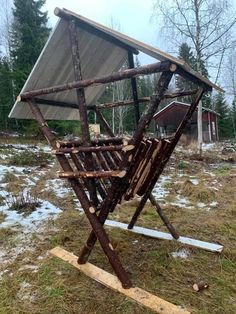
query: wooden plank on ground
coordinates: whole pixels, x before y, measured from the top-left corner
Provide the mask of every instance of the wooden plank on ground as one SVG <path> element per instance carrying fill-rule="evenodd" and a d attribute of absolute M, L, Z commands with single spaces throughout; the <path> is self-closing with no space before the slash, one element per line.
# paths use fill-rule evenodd
<path fill-rule="evenodd" d="M 111 220 L 106 220 L 105 225 L 113 227 L 117 227 L 125 230 L 140 234 L 151 237 L 156 238 L 167 240 L 172 240 L 191 246 L 200 248 L 209 251 L 214 252 L 218 252 L 218 253 L 222 252 L 223 248 L 223 246 L 218 244 L 197 240 L 192 238 L 184 237 L 180 236 L 179 239 L 175 240 L 172 236 L 172 235 L 168 233 L 155 230 L 141 227 L 138 227 L 134 226 L 133 229 L 127 229 L 128 225 L 127 224 Z"/>
<path fill-rule="evenodd" d="M 182 308 L 160 298 L 144 290 L 137 287 L 132 288 L 128 289 L 124 289 L 121 284 L 117 277 L 88 262 L 85 264 L 81 265 L 77 263 L 78 257 L 60 247 L 56 247 L 50 251 L 51 254 L 67 262 L 72 265 L 91 278 L 112 289 L 121 293 L 130 298 L 134 300 L 140 304 L 158 313 L 163 314 L 190 314 L 190 312 Z"/>

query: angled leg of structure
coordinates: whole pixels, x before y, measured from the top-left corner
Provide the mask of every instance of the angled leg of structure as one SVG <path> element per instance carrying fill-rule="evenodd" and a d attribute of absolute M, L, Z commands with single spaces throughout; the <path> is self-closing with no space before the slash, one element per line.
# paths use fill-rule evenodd
<path fill-rule="evenodd" d="M 158 82 L 156 90 L 156 96 L 152 99 L 149 107 L 146 113 L 142 116 L 140 120 L 137 128 L 134 134 L 133 139 L 135 145 L 139 145 L 143 137 L 144 130 L 149 126 L 153 116 L 162 100 L 165 92 L 174 73 L 168 72 L 163 72 Z M 127 187 L 128 183 L 128 178 L 126 175 L 122 180 L 118 180 L 114 181 L 110 191 L 109 195 L 104 203 L 101 207 L 101 210 L 98 217 L 101 224 L 104 224 L 109 214 L 110 210 L 112 211 L 115 207 L 122 196 Z M 78 259 L 78 263 L 83 264 L 87 261 L 92 249 L 96 242 L 96 234 L 92 231 L 89 236 L 87 241 Z M 126 154 L 125 158 L 122 162 L 122 168 L 128 166 L 132 163 L 132 160 L 129 161 L 129 154 Z"/>
<path fill-rule="evenodd" d="M 145 194 L 142 198 L 132 218 L 128 226 L 128 229 L 132 229 L 138 218 L 146 203 L 148 199 L 148 197 L 154 207 L 155 206 L 157 212 L 169 231 L 173 237 L 173 238 L 178 239 L 179 237 L 178 233 L 177 232 L 165 214 L 156 200 L 152 193 L 151 192 L 148 196 L 148 193 L 145 193 Z"/>
<path fill-rule="evenodd" d="M 72 187 L 82 206 L 95 234 L 99 241 L 101 246 L 117 276 L 120 280 L 124 288 L 131 288 L 132 284 L 119 259 L 113 248 L 105 231 L 103 227 L 96 214 L 96 211 L 92 204 L 89 200 L 83 188 L 77 179 L 68 179 Z M 52 148 L 56 149 L 56 140 L 54 135 L 53 135 L 43 117 L 38 105 L 31 100 L 28 100 L 28 103 L 35 118 L 41 127 L 42 131 Z M 64 154 L 56 155 L 58 161 L 65 172 L 73 171 L 67 159 Z"/>

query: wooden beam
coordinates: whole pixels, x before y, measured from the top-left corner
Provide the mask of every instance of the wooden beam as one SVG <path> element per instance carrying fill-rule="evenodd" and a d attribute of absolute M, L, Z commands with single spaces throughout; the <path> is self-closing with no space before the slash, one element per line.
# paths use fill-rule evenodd
<path fill-rule="evenodd" d="M 129 141 L 123 141 L 125 140 L 121 137 L 109 137 L 111 138 L 106 138 L 92 139 L 91 142 L 92 145 L 102 145 L 117 144 L 117 145 L 121 144 L 128 145 L 129 143 Z M 80 140 L 76 140 L 78 141 L 57 141 L 56 147 L 57 146 L 58 148 L 67 147 L 65 148 L 73 147 L 77 147 L 82 145 L 82 141 Z"/>
<path fill-rule="evenodd" d="M 172 235 L 169 233 L 159 231 L 151 229 L 140 227 L 136 227 L 135 225 L 132 229 L 128 229 L 128 224 L 110 220 L 106 220 L 105 225 L 112 227 L 116 227 L 136 233 L 155 238 L 167 240 L 174 240 L 183 244 L 185 244 L 194 247 L 200 248 L 208 251 L 221 253 L 223 250 L 223 246 L 218 244 L 202 241 L 191 238 L 181 236 L 177 239 L 174 239 Z"/>
<path fill-rule="evenodd" d="M 77 171 L 63 172 L 59 172 L 58 175 L 61 178 L 67 179 L 70 178 L 103 178 L 116 177 L 121 178 L 125 176 L 126 175 L 126 171 L 124 170 L 112 170 L 110 171 Z"/>
<path fill-rule="evenodd" d="M 134 104 L 134 100 L 126 100 L 124 101 L 110 102 L 96 105 L 96 109 L 100 110 L 103 109 L 107 109 L 115 107 L 123 106 L 132 105 Z M 150 97 L 143 97 L 138 99 L 139 103 L 148 102 L 150 102 Z M 90 109 L 94 109 L 94 108 L 92 105 Z M 89 105 L 88 107 L 90 107 Z"/>
<path fill-rule="evenodd" d="M 134 145 L 110 145 L 106 146 L 85 146 L 73 147 L 67 148 L 69 147 L 63 148 L 59 148 L 56 150 L 51 151 L 55 154 L 58 154 L 63 153 L 61 154 L 67 153 L 71 153 L 86 152 L 111 151 L 124 151 L 124 152 L 135 149 L 134 148 Z"/>
<path fill-rule="evenodd" d="M 134 104 L 135 119 L 136 125 L 137 125 L 140 118 L 140 112 L 138 96 L 138 92 L 136 79 L 137 78 L 133 77 L 129 80 L 131 80 L 131 85 L 133 98 Z M 134 65 L 134 61 L 133 54 L 132 52 L 128 52 L 128 58 L 129 68 L 131 69 L 135 67 Z"/>
<path fill-rule="evenodd" d="M 99 120 L 105 129 L 107 133 L 110 137 L 115 137 L 115 135 L 112 130 L 110 126 L 101 112 L 95 108 L 95 112 Z"/>
<path fill-rule="evenodd" d="M 190 314 L 190 312 L 180 307 L 162 299 L 142 289 L 137 287 L 133 287 L 128 289 L 124 289 L 121 284 L 117 277 L 92 264 L 87 262 L 86 264 L 81 265 L 77 263 L 78 257 L 71 253 L 59 247 L 56 247 L 50 251 L 51 254 L 59 258 L 73 266 L 79 270 L 87 276 L 91 278 L 105 286 L 113 290 L 123 294 L 125 297 L 129 297 L 141 305 L 146 307 L 154 312 L 161 314 Z"/>
<path fill-rule="evenodd" d="M 159 62 L 152 64 L 146 65 L 141 67 L 132 69 L 128 69 L 98 78 L 94 78 L 76 81 L 60 85 L 40 89 L 22 93 L 17 99 L 18 101 L 36 97 L 36 96 L 50 94 L 60 92 L 67 90 L 76 89 L 80 89 L 92 86 L 96 86 L 126 79 L 136 76 L 141 75 L 146 75 L 159 72 L 166 72 L 170 70 L 172 64 L 168 61 Z"/>

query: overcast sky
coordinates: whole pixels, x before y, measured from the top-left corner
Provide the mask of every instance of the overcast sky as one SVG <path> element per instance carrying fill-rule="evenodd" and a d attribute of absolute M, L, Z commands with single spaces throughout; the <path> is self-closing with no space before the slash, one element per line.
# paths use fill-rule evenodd
<path fill-rule="evenodd" d="M 72 0 L 68 1 L 62 0 L 47 0 L 46 3 L 45 8 L 48 12 L 50 19 L 50 23 L 53 27 L 58 19 L 53 13 L 56 6 L 60 8 L 65 8 L 105 25 L 110 26 L 111 24 L 111 19 L 113 19 L 116 24 L 120 24 L 120 28 L 119 31 L 146 43 L 163 49 L 163 47 L 157 45 L 158 37 L 157 26 L 150 22 L 150 18 L 152 14 L 152 6 L 153 0 Z M 152 62 L 151 58 L 140 55 L 141 62 L 144 63 Z"/>

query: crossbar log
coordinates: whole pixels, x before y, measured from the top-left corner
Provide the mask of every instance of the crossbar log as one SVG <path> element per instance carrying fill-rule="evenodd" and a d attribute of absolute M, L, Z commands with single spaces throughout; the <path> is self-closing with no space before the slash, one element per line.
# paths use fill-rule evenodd
<path fill-rule="evenodd" d="M 85 88 L 91 86 L 97 86 L 103 84 L 114 82 L 130 78 L 141 75 L 146 75 L 159 72 L 165 72 L 169 71 L 173 68 L 173 64 L 168 61 L 163 61 L 161 62 L 155 63 L 132 69 L 128 69 L 109 75 L 98 78 L 88 79 L 75 81 L 68 83 L 51 87 L 44 88 L 23 93 L 18 96 L 17 100 L 20 101 L 29 99 L 37 96 L 42 95 L 50 94 L 60 92 L 67 90 Z"/>
<path fill-rule="evenodd" d="M 162 299 L 142 289 L 137 287 L 133 287 L 128 289 L 124 289 L 121 284 L 117 277 L 92 264 L 88 262 L 81 265 L 77 263 L 78 257 L 60 247 L 56 247 L 49 251 L 54 256 L 59 258 L 73 266 L 79 270 L 87 276 L 91 278 L 105 286 L 115 291 L 122 293 L 123 295 L 132 299 L 141 305 L 146 307 L 155 312 L 161 314 L 190 314 L 190 312 L 180 307 Z"/>
<path fill-rule="evenodd" d="M 110 138 L 93 139 L 91 140 L 91 144 L 94 145 L 111 144 L 122 144 L 124 140 L 123 137 L 108 137 Z M 75 140 L 73 141 L 57 141 L 56 144 L 57 148 L 67 147 L 67 148 L 71 147 L 75 147 L 80 146 L 84 143 L 80 140 Z M 124 144 L 125 146 L 125 143 L 128 144 L 128 142 L 127 140 Z"/>
<path fill-rule="evenodd" d="M 96 105 L 87 105 L 86 108 L 88 110 L 99 110 L 122 106 L 132 105 L 134 104 L 134 100 L 124 100 L 126 101 L 121 101 L 104 103 Z M 35 97 L 35 102 L 42 105 L 47 105 L 59 107 L 66 108 L 78 109 L 78 104 L 59 101 L 57 99 L 57 101 L 46 99 L 42 99 L 37 97 L 36 99 Z M 198 89 L 192 89 L 194 90 L 182 91 L 178 91 L 170 93 L 166 93 L 164 96 L 165 99 L 171 99 L 179 97 L 190 96 L 195 94 L 197 90 Z M 150 102 L 150 97 L 141 97 L 137 99 L 139 103 L 146 103 Z"/>
<path fill-rule="evenodd" d="M 56 154 L 65 153 L 69 153 L 88 152 L 97 152 L 116 151 L 125 151 L 123 152 L 129 151 L 134 149 L 134 145 L 116 145 L 112 146 L 95 146 L 85 147 L 85 146 L 66 148 L 59 148 L 55 150 L 52 151 L 52 153 Z"/>
<path fill-rule="evenodd" d="M 73 178 L 102 178 L 117 177 L 122 178 L 126 175 L 126 171 L 124 170 L 112 170 L 110 171 L 81 171 L 63 172 L 58 172 L 59 179 L 60 178 L 66 178 L 64 179 Z"/>

